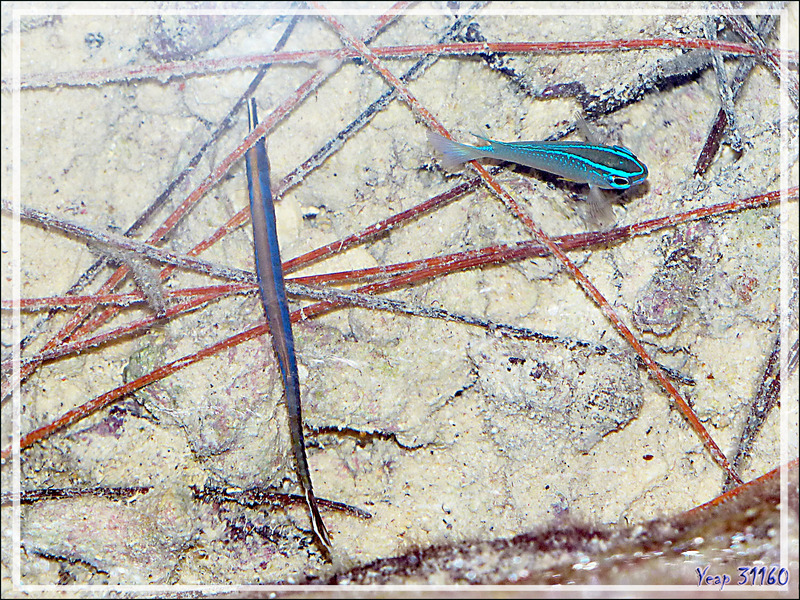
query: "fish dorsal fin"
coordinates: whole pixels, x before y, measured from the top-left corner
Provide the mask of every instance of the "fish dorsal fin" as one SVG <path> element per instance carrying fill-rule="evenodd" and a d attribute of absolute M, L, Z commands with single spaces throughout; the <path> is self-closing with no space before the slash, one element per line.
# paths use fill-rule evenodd
<path fill-rule="evenodd" d="M 473 136 L 478 138 L 486 142 L 490 145 L 495 141 L 491 139 L 473 132 L 470 132 Z"/>

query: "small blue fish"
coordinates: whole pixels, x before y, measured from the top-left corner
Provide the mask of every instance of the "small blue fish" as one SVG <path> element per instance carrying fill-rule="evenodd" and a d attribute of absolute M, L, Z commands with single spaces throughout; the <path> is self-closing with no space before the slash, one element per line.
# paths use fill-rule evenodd
<path fill-rule="evenodd" d="M 442 163 L 447 169 L 452 169 L 465 162 L 476 159 L 489 158 L 516 163 L 550 173 L 571 181 L 603 189 L 624 190 L 644 182 L 648 175 L 648 169 L 630 150 L 619 146 L 609 146 L 579 142 L 551 142 L 541 141 L 499 142 L 473 133 L 477 137 L 486 141 L 489 145 L 473 146 L 455 142 L 429 130 L 428 137 L 431 143 L 444 157 Z"/>

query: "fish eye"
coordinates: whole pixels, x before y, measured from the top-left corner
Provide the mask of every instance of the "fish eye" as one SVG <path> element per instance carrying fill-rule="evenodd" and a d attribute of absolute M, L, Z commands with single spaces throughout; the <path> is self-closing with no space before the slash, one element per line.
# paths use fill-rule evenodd
<path fill-rule="evenodd" d="M 630 183 L 629 179 L 621 176 L 610 176 L 610 182 L 613 186 L 617 188 L 621 188 L 630 187 Z"/>

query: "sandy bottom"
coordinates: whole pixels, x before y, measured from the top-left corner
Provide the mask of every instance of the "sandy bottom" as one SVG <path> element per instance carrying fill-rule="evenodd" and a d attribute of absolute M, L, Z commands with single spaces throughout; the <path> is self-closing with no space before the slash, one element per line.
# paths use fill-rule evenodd
<path fill-rule="evenodd" d="M 550 259 L 542 258 L 460 272 L 392 293 L 393 298 L 556 336 L 560 341 L 510 339 L 474 326 L 352 307 L 295 325 L 309 454 L 317 495 L 367 510 L 370 520 L 330 510 L 324 515 L 336 547 L 335 565 L 357 565 L 429 545 L 495 539 L 565 522 L 624 526 L 686 510 L 720 495 L 725 477 L 686 422 L 574 280 Z M 122 400 L 22 453 L 22 489 L 152 486 L 150 491 L 123 502 L 90 496 L 27 505 L 21 514 L 23 584 L 250 584 L 286 581 L 334 572 L 313 541 L 303 505 L 250 507 L 195 500 L 191 486 L 230 489 L 266 486 L 297 493 L 280 378 L 268 338 L 260 338 L 226 350 Z M 617 244 L 569 254 L 659 361 L 695 381 L 679 387 L 719 447 L 732 458 L 780 325 L 781 307 L 797 289 L 797 203 L 793 202 L 668 229 Z M 186 164 L 250 83 L 253 69 L 194 77 L 22 91 L 22 203 L 106 231 L 124 231 Z M 706 70 L 689 82 L 648 95 L 594 125 L 607 143 L 628 146 L 649 166 L 649 181 L 614 205 L 617 221 L 623 225 L 781 188 L 778 84 L 764 68 L 756 68 L 735 104 L 744 155 L 724 147 L 704 178 L 692 178 L 694 164 L 719 105 L 713 71 Z M 478 57 L 440 59 L 409 89 L 457 138 L 469 142 L 470 130 L 503 140 L 543 139 L 572 121 L 580 105 L 573 97 L 544 101 L 529 96 L 552 86 L 579 82 L 590 97 L 621 98 L 677 55 L 675 49 L 583 55 L 505 56 L 505 75 Z M 440 170 L 422 125 L 396 100 L 283 197 L 277 209 L 283 257 L 289 258 L 336 240 L 451 188 L 463 178 Z M 153 63 L 152 48 L 164 36 L 182 41 L 177 56 L 235 56 L 271 51 L 288 21 L 266 16 L 208 22 L 181 34 L 144 16 L 65 16 L 23 18 L 22 73 L 48 73 Z M 23 434 L 127 380 L 263 322 L 263 310 L 253 294 L 229 297 L 133 337 L 40 367 L 22 387 Z M 489 191 L 480 189 L 372 241 L 301 271 L 302 275 L 378 266 L 532 238 Z M 346 63 L 268 135 L 274 186 L 387 89 L 366 65 Z M 701 19 L 693 16 L 530 16 L 479 16 L 480 30 L 488 40 L 573 40 L 704 35 Z M 26 223 L 22 224 L 21 291 L 23 298 L 62 295 L 98 257 L 85 243 Z M 504 171 L 498 179 L 552 236 L 585 230 L 572 188 L 529 172 Z M 164 247 L 183 254 L 248 203 L 243 163 L 239 162 L 178 226 Z M 781 455 L 779 410 L 770 413 L 740 474 L 747 482 L 797 455 L 797 373 L 792 374 L 782 397 L 789 454 Z M 434 42 L 455 20 L 447 8 L 443 14 L 404 17 L 379 37 L 375 46 Z M 255 93 L 264 119 L 321 65 L 275 66 Z M 175 207 L 242 140 L 247 120 L 241 113 L 233 130 L 217 141 L 167 203 Z M 252 234 L 247 223 L 202 256 L 212 262 L 252 269 Z M 340 47 L 336 35 L 316 18 L 299 22 L 286 50 Z M 3 589 L 10 591 L 15 549 L 11 543 L 11 507 L 3 505 Z M 12 220 L 3 212 L 3 300 L 11 299 Z M 22 332 L 56 332 L 67 316 L 23 313 Z M 218 283 L 199 275 L 178 273 L 165 284 L 166 290 Z M 10 8 L 3 4 L 3 79 L 10 78 Z M 787 150 L 789 185 L 797 185 L 796 111 Z M 12 147 L 10 93 L 3 91 L 3 148 Z M 10 443 L 13 402 L 3 403 L 3 448 Z M 349 31 L 362 32 L 375 16 L 342 16 Z M 4 361 L 13 341 L 10 313 L 3 310 Z M 192 47 L 209 36 L 206 27 L 224 37 L 214 49 Z M 126 311 L 111 327 L 151 313 L 147 307 Z M 784 314 L 790 342 L 797 339 L 797 313 Z M 414 60 L 387 61 L 395 74 L 405 73 Z M 10 490 L 13 472 L 7 463 L 2 470 L 3 491 Z M 42 333 L 23 355 L 38 351 L 49 336 Z M 11 177 L 3 177 L 3 199 L 12 198 Z M 783 271 L 791 290 L 779 292 Z M 780 253 L 782 232 L 790 254 Z"/>

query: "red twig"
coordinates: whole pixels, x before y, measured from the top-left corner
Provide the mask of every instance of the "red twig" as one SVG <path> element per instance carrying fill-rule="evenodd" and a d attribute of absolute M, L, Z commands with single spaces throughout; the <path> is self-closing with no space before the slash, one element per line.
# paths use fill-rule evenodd
<path fill-rule="evenodd" d="M 761 484 L 780 475 L 781 467 L 777 467 L 754 480 L 741 484 L 727 492 L 715 498 L 710 501 L 686 511 L 686 515 L 702 512 L 729 501 L 738 496 L 747 489 L 759 486 Z M 786 470 L 796 470 L 800 462 L 800 458 L 795 458 L 786 465 Z"/>
<path fill-rule="evenodd" d="M 66 413 L 56 420 L 23 436 L 20 448 L 24 449 L 69 425 L 110 404 L 121 397 L 172 374 L 211 355 L 267 333 L 269 328 L 265 325 L 260 325 L 172 362 L 122 386 L 108 392 Z M 674 215 L 620 228 L 627 231 L 627 235 L 639 235 L 658 228 L 672 226 L 691 219 L 697 219 L 732 211 L 768 204 L 779 200 L 782 192 L 772 192 L 750 198 L 697 209 L 678 215 Z M 427 270 L 418 270 L 395 277 L 389 280 L 362 287 L 355 291 L 362 293 L 376 293 L 429 278 L 454 268 L 452 264 L 443 264 Z M 342 302 L 320 302 L 295 311 L 291 315 L 292 323 L 314 317 L 342 305 Z M 785 191 L 788 197 L 797 198 L 799 189 L 795 187 Z M 0 455 L 4 459 L 10 456 L 11 448 L 7 447 Z M 584 236 L 592 236 L 598 234 L 580 234 Z M 622 238 L 621 233 L 614 238 Z"/>
<path fill-rule="evenodd" d="M 177 224 L 184 215 L 214 186 L 257 140 L 273 128 L 301 102 L 317 88 L 331 74 L 330 70 L 320 69 L 308 79 L 274 111 L 252 131 L 236 149 L 222 160 L 217 167 L 181 204 L 148 239 L 147 243 L 154 244 L 162 240 Z M 58 333 L 45 344 L 43 351 L 48 351 L 67 338 L 85 336 L 118 313 L 118 309 L 114 307 L 107 308 L 92 319 L 83 323 L 96 305 L 89 304 L 81 307 Z M 242 220 L 242 214 L 237 214 L 213 237 L 213 241 L 202 242 L 189 252 L 189 256 L 195 256 L 219 239 L 238 225 L 231 222 Z M 127 267 L 120 267 L 99 290 L 98 294 L 107 294 L 117 286 L 127 274 Z M 397 13 L 388 13 L 376 21 L 367 35 L 368 39 L 388 23 Z M 37 363 L 31 362 L 23 365 L 20 375 L 20 381 L 24 381 L 37 367 Z M 167 278 L 172 271 L 172 267 L 166 267 L 161 274 L 162 279 Z"/>
<path fill-rule="evenodd" d="M 375 56 L 386 59 L 402 59 L 427 55 L 460 56 L 494 52 L 514 54 L 561 54 L 658 49 L 694 49 L 717 50 L 735 55 L 771 57 L 778 61 L 784 53 L 792 63 L 797 63 L 797 52 L 767 48 L 759 49 L 747 44 L 692 38 L 650 38 L 635 40 L 627 39 L 560 42 L 485 42 L 434 44 L 423 44 L 373 48 Z M 26 75 L 21 80 L 21 89 L 32 89 L 57 86 L 87 86 L 146 79 L 168 80 L 173 77 L 187 77 L 261 66 L 267 64 L 283 64 L 316 63 L 322 60 L 350 60 L 359 56 L 356 50 L 342 49 L 267 53 L 233 57 L 116 68 Z M 9 86 L 3 80 L 3 89 Z"/>
<path fill-rule="evenodd" d="M 490 264 L 500 264 L 550 254 L 546 247 L 532 240 L 510 245 L 506 244 L 390 265 L 341 272 L 288 278 L 287 282 L 316 285 L 338 281 L 354 282 L 378 278 L 388 279 L 381 288 L 361 289 L 367 292 L 385 291 L 438 276 Z M 607 231 L 564 235 L 553 240 L 564 251 L 609 244 L 687 222 L 735 211 L 768 205 L 780 201 L 781 193 L 777 191 L 692 210 L 617 228 Z M 284 263 L 284 269 L 289 265 L 299 266 L 362 242 L 379 233 L 387 231 L 393 226 L 454 198 L 479 179 L 475 178 L 427 201 L 366 228 L 360 232 L 312 251 Z M 25 359 L 24 364 L 44 362 L 112 341 L 118 337 L 144 330 L 159 319 L 155 317 L 148 317 L 100 335 L 61 345 Z M 160 319 L 171 318 L 228 294 L 249 291 L 255 288 L 249 284 L 225 284 L 170 292 L 168 296 L 202 296 L 172 307 Z M 136 293 L 115 295 L 71 296 L 41 299 L 27 299 L 20 301 L 23 307 L 65 306 L 105 302 L 124 305 L 143 300 L 143 295 Z M 787 197 L 797 199 L 798 187 L 787 189 Z M 13 302 L 5 301 L 2 308 L 10 308 Z M 2 366 L 6 370 L 10 365 L 10 361 L 5 361 Z M 312 315 L 310 306 L 306 318 Z"/>
<path fill-rule="evenodd" d="M 74 308 L 91 303 L 121 306 L 129 306 L 146 302 L 145 296 L 140 292 L 129 292 L 131 293 L 75 295 L 56 296 L 39 298 L 24 298 L 19 300 L 21 310 L 33 311 L 54 308 Z M 220 285 L 179 289 L 166 292 L 165 296 L 171 298 L 192 297 L 212 294 L 216 297 L 231 294 L 246 292 L 256 289 L 254 285 L 246 284 L 222 284 Z M 2 305 L 2 310 L 10 310 L 13 306 L 14 300 L 3 300 Z"/>

